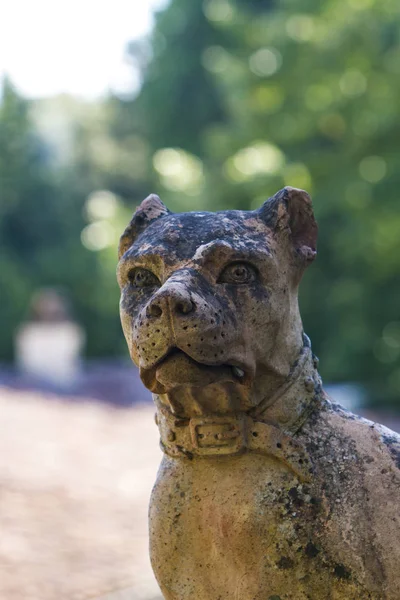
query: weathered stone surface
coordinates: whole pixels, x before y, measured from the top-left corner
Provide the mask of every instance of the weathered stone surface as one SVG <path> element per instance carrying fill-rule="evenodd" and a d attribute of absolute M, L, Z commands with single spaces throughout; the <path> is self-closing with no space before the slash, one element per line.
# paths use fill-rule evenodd
<path fill-rule="evenodd" d="M 143 382 L 153 393 L 164 456 L 152 496 L 150 512 L 151 562 L 166 600 L 223 600 L 398 600 L 400 596 L 400 509 L 400 437 L 390 430 L 359 418 L 331 403 L 323 391 L 316 360 L 302 326 L 298 305 L 298 286 L 305 268 L 315 258 L 317 229 L 309 196 L 302 191 L 285 187 L 258 210 L 171 214 L 154 194 L 142 203 L 121 239 L 118 275 L 121 291 L 121 318 L 131 357 L 139 367 Z"/>

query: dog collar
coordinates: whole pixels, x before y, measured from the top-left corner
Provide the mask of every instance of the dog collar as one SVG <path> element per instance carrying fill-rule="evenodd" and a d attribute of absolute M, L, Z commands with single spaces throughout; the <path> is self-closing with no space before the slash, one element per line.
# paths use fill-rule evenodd
<path fill-rule="evenodd" d="M 160 433 L 160 446 L 164 453 L 174 458 L 186 458 L 237 455 L 250 451 L 274 457 L 283 463 L 297 475 L 299 479 L 305 482 L 310 480 L 311 468 L 310 460 L 306 451 L 301 444 L 279 429 L 267 423 L 254 420 L 249 414 L 241 413 L 234 415 L 215 415 L 194 417 L 190 419 L 179 419 L 163 407 L 159 407 L 156 416 L 156 420 Z"/>
<path fill-rule="evenodd" d="M 273 396 L 265 399 L 256 407 L 247 413 L 241 413 L 221 415 L 203 415 L 190 418 L 180 418 L 173 414 L 163 405 L 157 403 L 156 421 L 160 432 L 160 444 L 164 453 L 174 458 L 186 458 L 237 455 L 249 451 L 274 457 L 282 462 L 303 481 L 309 481 L 311 472 L 311 463 L 306 450 L 293 436 L 302 426 L 313 409 L 322 389 L 322 383 L 316 370 L 318 360 L 312 353 L 309 339 L 304 335 L 304 345 L 286 380 Z"/>

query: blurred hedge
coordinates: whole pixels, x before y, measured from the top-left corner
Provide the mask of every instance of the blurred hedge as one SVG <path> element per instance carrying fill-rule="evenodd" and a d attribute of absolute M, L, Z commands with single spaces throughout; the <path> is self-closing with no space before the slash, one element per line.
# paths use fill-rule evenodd
<path fill-rule="evenodd" d="M 22 185 L 17 165 L 12 185 L 13 194 L 31 198 L 33 222 L 36 209 L 47 206 L 50 185 L 57 185 L 51 209 L 44 208 L 55 227 L 48 226 L 42 218 L 40 227 L 46 237 L 64 219 L 62 211 L 68 210 L 69 232 L 57 233 L 58 251 L 67 259 L 69 276 L 62 268 L 55 278 L 55 265 L 63 264 L 54 248 L 48 260 L 36 258 L 28 273 L 40 266 L 41 278 L 67 284 L 90 333 L 90 353 L 116 354 L 123 346 L 115 319 L 117 292 L 113 282 L 114 245 L 98 244 L 96 253 L 79 245 L 80 228 L 94 224 L 81 209 L 90 193 L 104 188 L 113 194 L 118 206 L 108 220 L 117 231 L 128 213 L 149 191 L 157 191 L 172 210 L 253 208 L 285 184 L 302 187 L 312 193 L 320 229 L 319 257 L 302 284 L 301 307 L 306 329 L 321 360 L 321 369 L 326 381 L 360 381 L 375 402 L 400 402 L 400 215 L 397 190 L 400 182 L 400 4 L 395 0 L 329 0 L 285 1 L 173 0 L 158 17 L 150 38 L 128 48 L 133 68 L 141 68 L 142 88 L 134 99 L 109 98 L 96 108 L 96 117 L 78 119 L 68 174 L 53 171 L 38 179 L 40 157 L 32 158 L 29 179 Z M 7 275 L 9 304 L 17 315 L 28 291 L 23 256 L 38 256 L 6 239 L 6 253 L 1 255 Z M 4 137 L 1 133 L 9 119 L 3 105 L 0 129 L 0 154 L 5 165 L 11 159 L 3 151 Z M 11 321 L 2 317 L 5 336 L 0 345 L 3 356 L 8 355 Z M 29 147 L 22 132 L 22 155 Z M 46 245 L 34 252 L 49 255 Z M 1 167 L 0 179 L 8 169 Z"/>

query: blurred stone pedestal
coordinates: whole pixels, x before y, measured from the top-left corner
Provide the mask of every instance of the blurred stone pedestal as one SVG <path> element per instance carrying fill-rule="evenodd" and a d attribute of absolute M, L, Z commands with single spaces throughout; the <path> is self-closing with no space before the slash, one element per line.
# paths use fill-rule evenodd
<path fill-rule="evenodd" d="M 32 301 L 32 318 L 21 326 L 15 336 L 15 354 L 17 366 L 22 374 L 60 388 L 71 388 L 77 382 L 80 372 L 80 358 L 85 338 L 82 328 L 70 318 L 65 301 L 58 293 L 52 290 L 41 291 Z"/>

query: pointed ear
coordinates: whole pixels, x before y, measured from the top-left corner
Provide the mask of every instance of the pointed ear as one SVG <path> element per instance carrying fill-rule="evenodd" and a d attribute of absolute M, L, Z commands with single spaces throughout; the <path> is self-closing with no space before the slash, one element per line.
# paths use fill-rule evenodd
<path fill-rule="evenodd" d="M 122 235 L 120 239 L 118 251 L 118 259 L 130 248 L 139 234 L 143 232 L 150 223 L 155 220 L 163 217 L 171 213 L 156 194 L 150 194 L 137 208 L 130 223 Z"/>
<path fill-rule="evenodd" d="M 314 260 L 316 253 L 318 227 L 314 217 L 311 198 L 308 193 L 303 190 L 290 187 L 285 187 L 274 195 L 272 198 L 268 199 L 258 211 L 259 215 L 268 227 L 269 227 L 277 234 L 284 231 L 288 234 L 291 242 L 296 254 L 305 267 Z"/>

